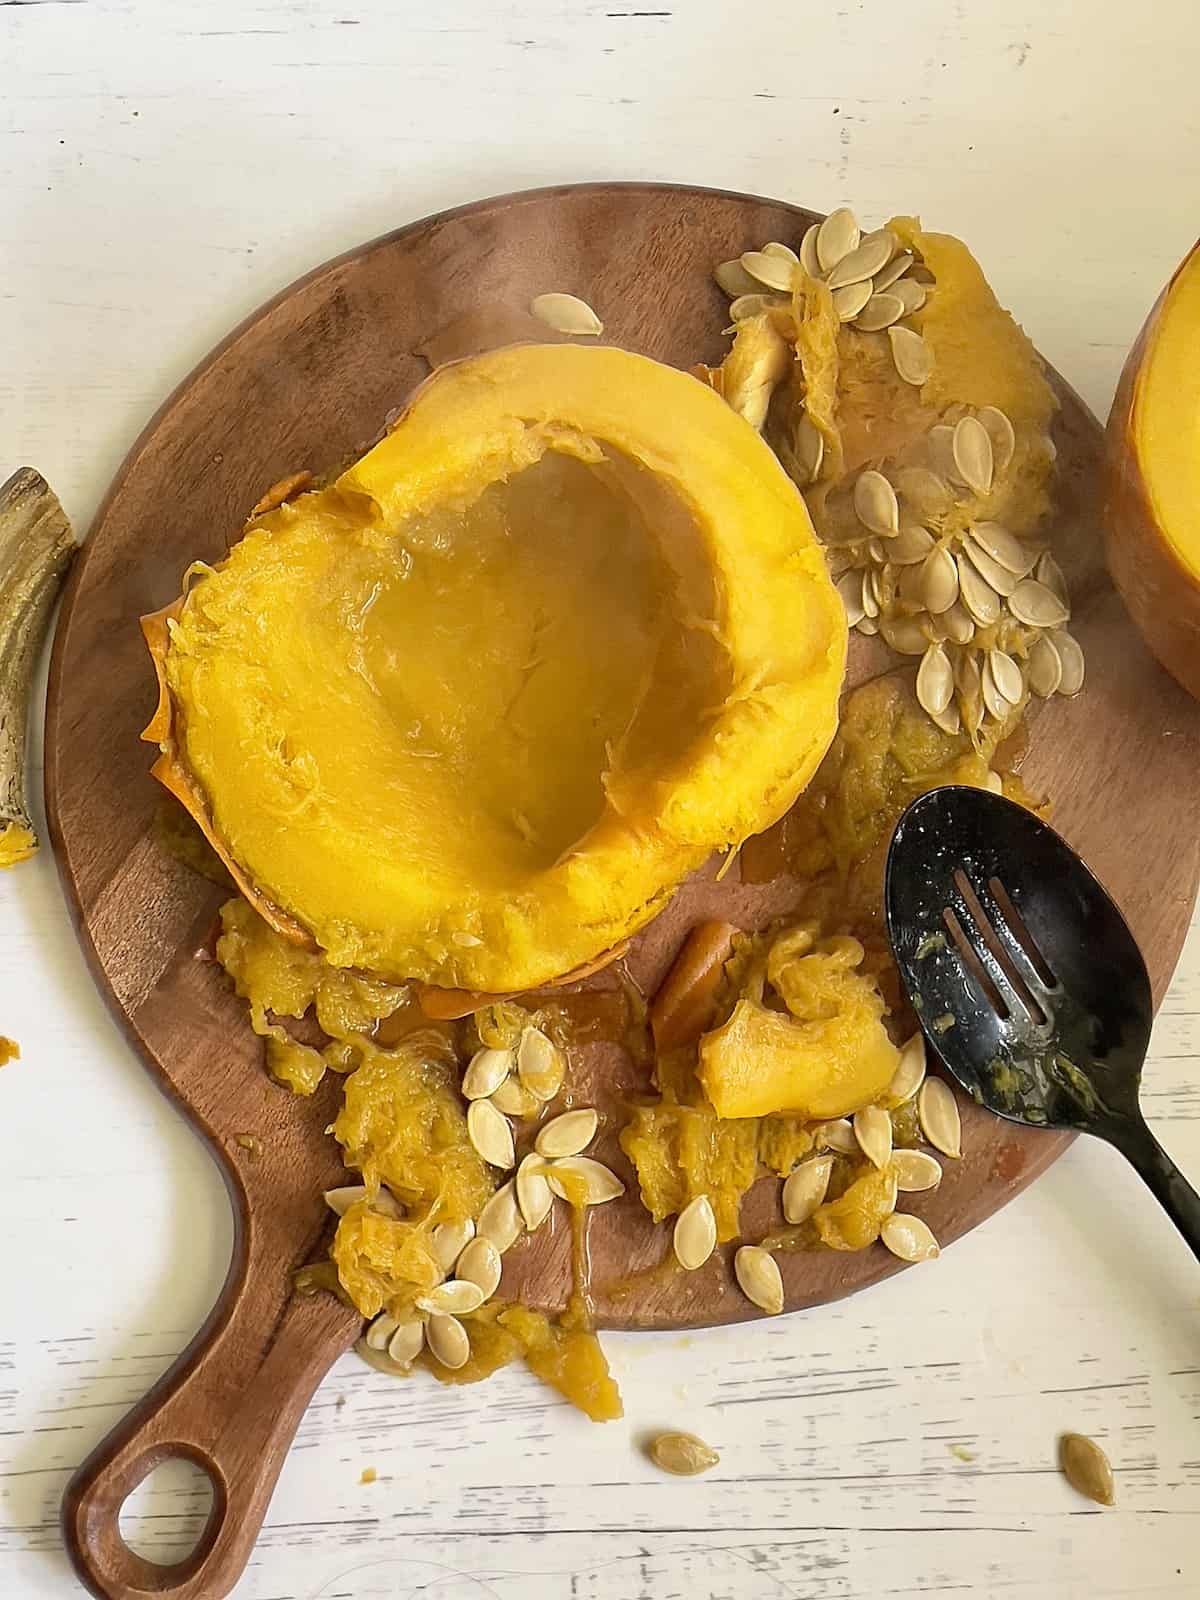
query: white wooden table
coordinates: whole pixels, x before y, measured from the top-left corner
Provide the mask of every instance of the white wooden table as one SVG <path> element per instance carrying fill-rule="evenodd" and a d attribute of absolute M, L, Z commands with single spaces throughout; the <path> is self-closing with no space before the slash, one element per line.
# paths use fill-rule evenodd
<path fill-rule="evenodd" d="M 1160 285 L 1196 234 L 1200 167 L 1195 81 L 1200 19 L 1194 0 L 899 1 L 836 6 L 793 0 L 505 0 L 289 0 L 0 0 L 0 478 L 27 461 L 43 470 L 83 529 L 126 447 L 162 397 L 229 326 L 313 263 L 405 220 L 490 192 L 576 177 L 667 177 L 763 191 L 826 208 L 847 200 L 873 221 L 904 209 L 965 235 L 1037 343 L 1103 416 L 1126 349 Z M 608 1338 L 627 1420 L 595 1428 L 517 1371 L 470 1391 L 389 1382 L 347 1359 L 319 1391 L 285 1470 L 239 1600 L 432 1596 L 432 1600 L 742 1600 L 947 1595 L 1105 1600 L 1200 1594 L 1200 1269 L 1115 1154 L 1077 1146 L 1033 1190 L 943 1257 L 851 1302 L 777 1323 L 702 1335 Z M 231 1241 L 225 1194 L 205 1152 L 142 1071 L 92 987 L 67 921 L 51 858 L 0 878 L 0 1024 L 24 1049 L 0 1085 L 0 1597 L 33 1600 L 77 1593 L 59 1543 L 58 1501 L 70 1470 L 187 1342 L 219 1288 Z M 1200 932 L 1195 931 L 1156 1029 L 1144 1105 L 1174 1156 L 1200 1180 Z M 1119 1508 L 1102 1514 L 1072 1494 L 1054 1470 L 1055 1434 L 1067 1427 L 1101 1439 L 1116 1467 Z M 195 1490 L 171 1479 L 144 1490 L 126 1526 L 145 1551 L 170 1558 L 195 1533 Z M 638 1455 L 639 1437 L 663 1425 L 690 1427 L 721 1448 L 721 1466 L 699 1481 L 666 1480 Z"/>

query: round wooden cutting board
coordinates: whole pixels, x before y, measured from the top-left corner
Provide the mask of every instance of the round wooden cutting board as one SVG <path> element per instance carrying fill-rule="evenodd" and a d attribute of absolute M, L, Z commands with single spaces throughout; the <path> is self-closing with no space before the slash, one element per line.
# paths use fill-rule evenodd
<path fill-rule="evenodd" d="M 403 228 L 316 270 L 239 327 L 168 400 L 130 452 L 97 518 L 64 599 L 52 657 L 46 732 L 47 810 L 64 886 L 96 977 L 149 1068 L 210 1143 L 228 1184 L 238 1224 L 229 1280 L 204 1330 L 142 1405 L 79 1470 L 64 1504 L 68 1543 L 83 1579 L 100 1595 L 223 1596 L 246 1560 L 295 1426 L 317 1382 L 356 1335 L 359 1320 L 330 1296 L 293 1297 L 289 1273 L 316 1252 L 329 1225 L 320 1191 L 344 1178 L 329 1126 L 339 1084 L 302 1101 L 269 1081 L 242 1006 L 204 951 L 223 893 L 164 850 L 154 824 L 160 793 L 147 774 L 152 752 L 137 738 L 154 704 L 153 678 L 136 619 L 172 599 L 190 560 L 218 561 L 266 486 L 301 468 L 325 469 L 361 453 L 436 359 L 531 335 L 525 311 L 533 294 L 553 289 L 580 293 L 604 316 L 606 339 L 680 366 L 722 359 L 726 301 L 712 281 L 713 264 L 774 237 L 795 242 L 814 214 L 751 196 L 663 185 L 581 185 L 488 200 Z M 1122 610 L 1101 565 L 1098 507 L 1101 430 L 1071 390 L 1056 378 L 1063 408 L 1056 431 L 1063 493 L 1055 544 L 1070 578 L 1089 677 L 1082 696 L 1040 709 L 1024 774 L 1031 788 L 1053 795 L 1055 824 L 1084 855 L 1129 916 L 1161 999 L 1182 943 L 1200 871 L 1200 843 L 1190 819 L 1200 754 L 1200 711 L 1154 662 Z M 669 1234 L 652 1226 L 633 1193 L 591 1215 L 590 1243 L 599 1324 L 635 1328 L 696 1326 L 755 1315 L 718 1257 L 693 1275 L 648 1275 L 621 1295 L 606 1288 L 662 1258 Z M 1022 1131 L 965 1107 L 964 1156 L 934 1194 L 909 1197 L 945 1243 L 990 1215 L 1061 1152 L 1063 1137 Z M 216 1486 L 213 1520 L 195 1553 L 174 1569 L 156 1568 L 126 1550 L 115 1521 L 124 1496 L 160 1458 L 185 1453 L 207 1469 Z M 788 907 L 795 885 L 748 886 L 702 874 L 637 942 L 629 967 L 647 993 L 656 986 L 691 920 L 712 912 L 745 927 Z M 790 1308 L 822 1303 L 878 1280 L 898 1266 L 879 1246 L 861 1255 L 799 1254 L 781 1258 Z M 561 1304 L 569 1279 L 565 1227 L 524 1240 L 506 1259 L 505 1292 L 548 1307 Z M 580 1060 L 581 1096 L 607 1108 L 644 1084 L 600 1046 Z M 743 1214 L 748 1238 L 771 1225 L 778 1183 L 753 1191 Z M 880 667 L 865 640 L 854 643 L 852 680 Z M 598 1152 L 630 1176 L 611 1135 Z"/>

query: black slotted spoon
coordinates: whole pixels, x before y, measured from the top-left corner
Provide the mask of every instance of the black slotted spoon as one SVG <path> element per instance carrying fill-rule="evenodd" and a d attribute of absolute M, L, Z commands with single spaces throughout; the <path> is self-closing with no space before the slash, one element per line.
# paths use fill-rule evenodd
<path fill-rule="evenodd" d="M 1083 862 L 1058 834 L 1023 807 L 985 790 L 953 786 L 930 791 L 913 802 L 899 820 L 888 854 L 885 882 L 886 919 L 896 965 L 929 1044 L 951 1075 L 973 1099 L 1008 1120 L 1031 1126 L 1086 1131 L 1117 1147 L 1145 1181 L 1200 1259 L 1200 1198 L 1152 1135 L 1139 1109 L 1139 1084 L 1153 1019 L 1150 981 L 1141 953 L 1120 911 Z"/>

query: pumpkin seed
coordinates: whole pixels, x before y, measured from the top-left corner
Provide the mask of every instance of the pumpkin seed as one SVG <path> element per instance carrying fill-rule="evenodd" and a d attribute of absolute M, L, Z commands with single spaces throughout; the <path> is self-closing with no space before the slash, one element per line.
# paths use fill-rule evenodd
<path fill-rule="evenodd" d="M 927 1224 L 918 1217 L 895 1213 L 883 1222 L 880 1238 L 892 1254 L 905 1261 L 912 1263 L 936 1258 L 940 1253 L 936 1239 Z"/>
<path fill-rule="evenodd" d="M 933 371 L 933 352 L 924 338 L 913 330 L 898 326 L 890 326 L 887 330 L 894 365 L 898 374 L 904 382 L 919 387 L 928 381 Z"/>
<path fill-rule="evenodd" d="M 927 298 L 927 292 L 924 286 L 910 278 L 901 278 L 893 284 L 889 292 L 899 298 L 903 302 L 905 316 L 912 315 L 923 307 Z"/>
<path fill-rule="evenodd" d="M 363 1185 L 349 1185 L 328 1190 L 324 1194 L 325 1204 L 339 1217 L 344 1216 L 351 1206 L 367 1199 L 367 1188 Z M 396 1219 L 401 1216 L 401 1208 L 391 1192 L 381 1186 L 371 1204 L 371 1210 Z"/>
<path fill-rule="evenodd" d="M 707 1471 L 719 1463 L 719 1453 L 695 1436 L 685 1432 L 666 1432 L 655 1437 L 648 1446 L 648 1456 L 662 1470 L 674 1475 L 691 1476 Z"/>
<path fill-rule="evenodd" d="M 762 315 L 772 308 L 787 304 L 781 297 L 755 292 L 740 296 L 732 302 L 729 308 L 730 317 L 733 324 L 754 317 Z"/>
<path fill-rule="evenodd" d="M 1042 628 L 1055 628 L 1066 622 L 1070 615 L 1069 607 L 1046 585 L 1033 578 L 1026 578 L 1021 581 L 1008 598 L 1009 609 L 1017 620 L 1033 627 Z"/>
<path fill-rule="evenodd" d="M 922 562 L 934 547 L 935 541 L 928 529 L 918 523 L 901 522 L 898 533 L 890 542 L 888 549 L 888 559 L 897 565 L 910 566 Z"/>
<path fill-rule="evenodd" d="M 1114 1483 L 1111 1465 L 1105 1453 L 1095 1441 L 1079 1433 L 1065 1433 L 1058 1440 L 1060 1468 L 1069 1483 L 1082 1495 L 1101 1505 L 1112 1506 L 1115 1502 Z"/>
<path fill-rule="evenodd" d="M 912 656 L 924 655 L 929 642 L 919 620 L 915 618 L 891 616 L 881 618 L 880 631 L 887 644 L 898 654 Z"/>
<path fill-rule="evenodd" d="M 400 1325 L 399 1320 L 386 1313 L 379 1313 L 368 1326 L 364 1338 L 369 1349 L 380 1351 L 385 1350 L 393 1334 Z"/>
<path fill-rule="evenodd" d="M 981 689 L 983 702 L 989 714 L 997 721 L 1003 723 L 1007 721 L 1016 707 L 1016 703 L 1003 694 L 994 678 L 989 660 L 985 658 L 981 678 Z"/>
<path fill-rule="evenodd" d="M 871 288 L 870 281 L 850 283 L 833 291 L 832 298 L 834 310 L 840 322 L 849 322 L 858 317 L 871 298 Z"/>
<path fill-rule="evenodd" d="M 921 568 L 920 592 L 923 605 L 931 613 L 941 613 L 948 609 L 959 596 L 959 571 L 954 558 L 946 547 L 938 547 L 927 557 Z"/>
<path fill-rule="evenodd" d="M 1001 615 L 1001 599 L 971 562 L 963 557 L 957 563 L 960 592 L 963 605 L 977 624 L 984 627 L 993 626 Z"/>
<path fill-rule="evenodd" d="M 926 1152 L 912 1149 L 904 1149 L 894 1152 L 893 1165 L 899 1192 L 923 1192 L 938 1187 L 942 1177 L 942 1167 L 935 1157 Z"/>
<path fill-rule="evenodd" d="M 858 1143 L 851 1122 L 844 1118 L 821 1123 L 814 1131 L 815 1147 L 819 1149 L 826 1148 L 845 1154 L 858 1154 Z"/>
<path fill-rule="evenodd" d="M 458 1280 L 476 1285 L 485 1301 L 491 1298 L 498 1288 L 502 1273 L 502 1266 L 500 1253 L 492 1241 L 483 1237 L 475 1239 L 466 1246 L 457 1263 L 456 1272 Z"/>
<path fill-rule="evenodd" d="M 824 456 L 824 436 L 808 415 L 804 412 L 797 423 L 793 443 L 793 450 L 797 465 L 805 477 L 805 483 L 815 482 L 819 476 Z"/>
<path fill-rule="evenodd" d="M 531 1027 L 524 1030 L 518 1047 L 517 1058 L 518 1075 L 522 1086 L 539 1102 L 547 1102 L 553 1099 L 561 1089 L 565 1074 L 565 1060 L 563 1054 L 542 1030 Z"/>
<path fill-rule="evenodd" d="M 1003 795 L 1003 781 L 999 774 L 990 770 L 985 775 L 984 785 L 990 793 L 998 795 Z"/>
<path fill-rule="evenodd" d="M 465 1327 L 452 1315 L 438 1314 L 430 1317 L 426 1330 L 426 1338 L 431 1355 L 444 1367 L 455 1370 L 465 1366 L 470 1356 L 470 1342 Z"/>
<path fill-rule="evenodd" d="M 1020 701 L 1024 692 L 1024 676 L 1021 668 L 1015 660 L 1003 650 L 994 647 L 988 651 L 986 659 L 986 670 L 990 670 L 995 687 L 1008 700 L 1015 703 Z"/>
<path fill-rule="evenodd" d="M 744 1294 L 754 1305 L 771 1315 L 782 1313 L 784 1306 L 784 1291 L 779 1267 L 771 1253 L 758 1246 L 741 1246 L 734 1256 L 734 1270 L 737 1281 Z"/>
<path fill-rule="evenodd" d="M 974 637 L 975 623 L 960 601 L 956 601 L 937 617 L 946 638 L 960 645 L 969 644 Z"/>
<path fill-rule="evenodd" d="M 508 1077 L 513 1067 L 515 1059 L 512 1051 L 506 1049 L 486 1048 L 476 1052 L 463 1075 L 462 1092 L 465 1098 L 472 1100 L 490 1097 Z"/>
<path fill-rule="evenodd" d="M 814 223 L 806 231 L 801 242 L 799 256 L 801 266 L 811 278 L 820 279 L 823 273 L 817 251 L 817 240 L 821 224 Z"/>
<path fill-rule="evenodd" d="M 790 246 L 778 241 L 772 241 L 764 244 L 761 248 L 763 254 L 776 257 L 790 263 L 794 266 L 799 264 L 799 258 L 797 254 Z"/>
<path fill-rule="evenodd" d="M 871 559 L 882 567 L 887 560 L 886 551 L 883 541 L 877 537 L 872 537 L 867 544 L 867 552 Z"/>
<path fill-rule="evenodd" d="M 927 713 L 934 715 L 942 713 L 950 703 L 954 688 L 953 669 L 941 643 L 932 644 L 926 649 L 917 673 L 916 688 L 918 702 Z"/>
<path fill-rule="evenodd" d="M 953 495 L 949 484 L 939 474 L 925 466 L 909 466 L 899 470 L 896 475 L 896 489 L 901 498 L 922 515 L 937 514 L 948 510 L 953 502 Z"/>
<path fill-rule="evenodd" d="M 854 1114 L 853 1127 L 857 1142 L 862 1152 L 875 1167 L 881 1170 L 887 1166 L 892 1154 L 893 1136 L 892 1122 L 888 1112 L 881 1107 L 873 1105 L 861 1109 Z"/>
<path fill-rule="evenodd" d="M 880 292 L 890 287 L 907 273 L 916 259 L 910 251 L 899 251 L 887 265 L 874 275 L 873 281 L 876 292 Z"/>
<path fill-rule="evenodd" d="M 445 1275 L 453 1273 L 458 1260 L 463 1251 L 476 1235 L 476 1223 L 470 1218 L 458 1222 L 437 1224 L 432 1231 L 430 1237 L 431 1251 Z"/>
<path fill-rule="evenodd" d="M 523 1084 L 514 1077 L 508 1077 L 493 1094 L 490 1098 L 492 1105 L 503 1115 L 520 1119 L 528 1119 L 537 1115 L 540 1103 Z"/>
<path fill-rule="evenodd" d="M 968 415 L 960 418 L 954 428 L 953 447 L 954 459 L 958 474 L 966 484 L 979 495 L 987 495 L 991 490 L 994 468 L 991 440 L 986 430 L 976 417 Z"/>
<path fill-rule="evenodd" d="M 794 284 L 796 273 L 796 265 L 786 259 L 760 251 L 748 251 L 741 256 L 740 261 L 743 267 L 758 284 L 781 293 L 790 293 Z"/>
<path fill-rule="evenodd" d="M 581 1155 L 560 1158 L 547 1164 L 545 1175 L 550 1188 L 555 1194 L 573 1204 L 579 1201 L 586 1206 L 595 1206 L 615 1199 L 624 1193 L 625 1185 L 612 1171 L 594 1159 Z"/>
<path fill-rule="evenodd" d="M 489 1100 L 475 1100 L 470 1103 L 467 1113 L 467 1131 L 472 1146 L 484 1161 L 506 1171 L 515 1165 L 515 1150 L 511 1125 Z"/>
<path fill-rule="evenodd" d="M 501 1254 L 510 1249 L 524 1230 L 524 1222 L 517 1202 L 514 1180 L 509 1180 L 498 1189 L 484 1206 L 477 1221 L 477 1236 L 489 1239 Z"/>
<path fill-rule="evenodd" d="M 545 1123 L 539 1131 L 535 1143 L 535 1153 L 545 1158 L 560 1158 L 581 1154 L 595 1137 L 598 1127 L 598 1114 L 593 1108 L 573 1110 L 562 1114 Z"/>
<path fill-rule="evenodd" d="M 746 270 L 738 259 L 722 262 L 715 270 L 714 276 L 718 285 L 728 297 L 734 300 L 745 295 L 759 292 L 761 286 Z"/>
<path fill-rule="evenodd" d="M 976 542 L 969 531 L 963 541 L 963 552 L 982 577 L 1000 596 L 1005 597 L 1015 588 L 1019 578 L 996 561 L 982 548 Z"/>
<path fill-rule="evenodd" d="M 920 1089 L 917 1101 L 918 1120 L 926 1139 L 933 1147 L 952 1159 L 961 1159 L 961 1120 L 958 1105 L 953 1093 L 942 1079 L 927 1077 Z"/>
<path fill-rule="evenodd" d="M 463 1315 L 478 1309 L 485 1297 L 479 1285 L 472 1281 L 454 1278 L 418 1297 L 415 1302 L 417 1309 L 432 1315 Z M 491 1243 L 480 1240 L 472 1243 Z"/>
<path fill-rule="evenodd" d="M 849 208 L 841 207 L 831 212 L 819 226 L 815 243 L 817 258 L 822 272 L 829 272 L 847 255 L 860 244 L 861 232 L 855 216 Z"/>
<path fill-rule="evenodd" d="M 1085 672 L 1084 653 L 1075 638 L 1065 630 L 1057 629 L 1050 636 L 1058 652 L 1062 667 L 1062 675 L 1057 691 L 1065 697 L 1072 697 L 1078 694 L 1083 686 Z"/>
<path fill-rule="evenodd" d="M 525 1226 L 531 1233 L 540 1227 L 550 1213 L 553 1205 L 553 1194 L 546 1179 L 543 1159 L 535 1153 L 525 1155 L 518 1168 L 515 1179 L 516 1202 Z"/>
<path fill-rule="evenodd" d="M 861 523 L 873 533 L 889 537 L 899 531 L 899 507 L 895 492 L 891 484 L 883 474 L 872 468 L 860 473 L 856 479 L 853 494 L 854 509 Z"/>
<path fill-rule="evenodd" d="M 898 1063 L 887 1092 L 889 1101 L 898 1106 L 911 1098 L 919 1089 L 926 1075 L 926 1049 L 923 1035 L 918 1031 L 902 1046 Z"/>
<path fill-rule="evenodd" d="M 386 1346 L 388 1356 L 398 1367 L 409 1367 L 419 1354 L 424 1343 L 424 1327 L 421 1320 L 413 1320 L 398 1324 Z"/>
<path fill-rule="evenodd" d="M 930 714 L 930 718 L 938 728 L 949 736 L 955 736 L 961 729 L 961 718 L 958 706 L 953 703 L 937 714 Z"/>
<path fill-rule="evenodd" d="M 1011 574 L 1023 576 L 1029 571 L 1034 559 L 1033 552 L 999 523 L 992 521 L 980 521 L 969 528 L 969 536 L 993 561 Z"/>
<path fill-rule="evenodd" d="M 853 628 L 866 615 L 863 603 L 863 572 L 859 569 L 850 569 L 837 582 L 836 587 L 846 612 L 848 625 Z"/>
<path fill-rule="evenodd" d="M 941 423 L 930 428 L 926 436 L 926 442 L 932 467 L 942 478 L 952 482 L 959 482 L 953 452 L 954 427 Z"/>
<path fill-rule="evenodd" d="M 1015 431 L 1012 423 L 1006 413 L 994 406 L 985 406 L 976 411 L 977 418 L 988 434 L 992 444 L 994 467 L 995 474 L 1000 475 L 1006 471 L 1011 462 L 1015 449 Z"/>
<path fill-rule="evenodd" d="M 904 315 L 904 303 L 901 297 L 889 291 L 871 292 L 854 324 L 860 332 L 876 332 L 888 329 Z"/>
<path fill-rule="evenodd" d="M 857 631 L 861 634 L 868 636 L 873 636 L 879 633 L 879 621 L 864 615 L 857 624 Z"/>
<path fill-rule="evenodd" d="M 532 315 L 556 331 L 568 335 L 599 336 L 603 331 L 603 323 L 594 310 L 584 301 L 573 295 L 555 292 L 538 295 L 531 301 L 530 308 Z"/>
<path fill-rule="evenodd" d="M 872 290 L 869 280 L 890 262 L 896 243 L 895 237 L 886 230 L 879 230 L 862 238 L 858 246 L 840 259 L 830 272 L 827 281 L 829 288 L 833 290 L 867 281 L 868 285 L 864 302 L 870 297 Z"/>
<path fill-rule="evenodd" d="M 1053 634 L 1041 633 L 1034 639 L 1027 661 L 1029 689 L 1040 698 L 1048 698 L 1056 692 L 1062 679 L 1062 661 L 1055 643 Z"/>
<path fill-rule="evenodd" d="M 1058 563 L 1049 551 L 1045 551 L 1038 560 L 1034 573 L 1035 578 L 1054 593 L 1064 606 L 1069 606 L 1069 592 L 1064 573 Z"/>
<path fill-rule="evenodd" d="M 785 1218 L 790 1224 L 799 1224 L 809 1219 L 825 1199 L 834 1165 L 834 1156 L 824 1155 L 806 1159 L 796 1166 L 784 1182 L 782 1190 L 782 1207 Z"/>
<path fill-rule="evenodd" d="M 680 1265 L 687 1271 L 699 1269 L 708 1260 L 716 1246 L 717 1236 L 715 1217 L 711 1203 L 706 1195 L 699 1195 L 686 1205 L 677 1217 L 673 1233 L 673 1251 Z"/>
<path fill-rule="evenodd" d="M 873 569 L 865 568 L 862 575 L 862 601 L 865 617 L 873 619 L 879 616 L 879 609 L 877 582 L 877 575 Z"/>

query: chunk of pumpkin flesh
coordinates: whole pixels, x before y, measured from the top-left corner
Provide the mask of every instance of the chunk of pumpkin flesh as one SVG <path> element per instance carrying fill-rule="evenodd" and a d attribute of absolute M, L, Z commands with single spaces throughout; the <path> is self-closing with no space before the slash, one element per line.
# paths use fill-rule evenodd
<path fill-rule="evenodd" d="M 218 569 L 201 576 L 184 599 L 165 648 L 165 681 L 174 718 L 156 773 L 183 795 L 196 787 L 213 840 L 265 916 L 318 945 L 334 963 L 461 988 L 504 992 L 536 985 L 594 957 L 646 921 L 690 869 L 781 816 L 804 786 L 832 738 L 846 646 L 845 621 L 802 501 L 766 445 L 710 391 L 678 371 L 616 349 L 532 346 L 492 353 L 435 374 L 390 434 L 335 483 L 261 517 Z"/>
<path fill-rule="evenodd" d="M 788 1013 L 770 1009 L 750 995 L 739 999 L 725 1025 L 700 1039 L 698 1077 L 720 1118 L 760 1117 L 784 1111 L 814 1121 L 844 1116 L 874 1102 L 886 1091 L 900 1058 L 883 1025 L 884 1001 L 871 979 L 856 970 L 865 952 L 856 939 L 829 939 L 820 949 L 771 955 L 771 982 L 788 1005 Z"/>
<path fill-rule="evenodd" d="M 1157 657 L 1192 694 L 1200 698 L 1200 371 L 1195 356 L 1200 318 L 1200 248 L 1198 244 L 1179 268 L 1149 316 L 1123 370 L 1108 425 L 1109 498 L 1106 527 L 1108 566 L 1127 606 Z"/>

